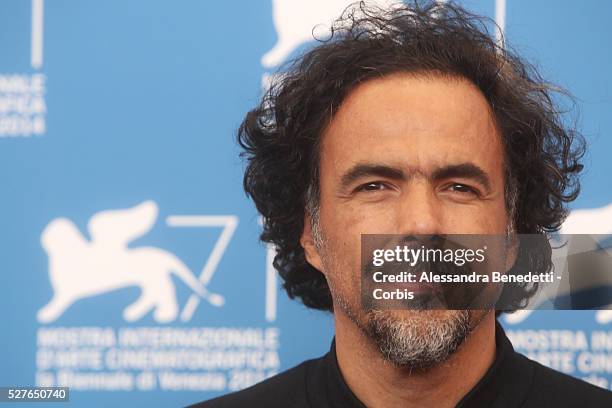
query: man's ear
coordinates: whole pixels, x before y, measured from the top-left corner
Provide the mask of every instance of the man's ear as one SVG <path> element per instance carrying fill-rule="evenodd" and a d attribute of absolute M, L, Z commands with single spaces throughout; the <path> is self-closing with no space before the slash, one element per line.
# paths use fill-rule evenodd
<path fill-rule="evenodd" d="M 315 243 L 312 231 L 311 222 L 311 218 L 309 214 L 306 214 L 304 218 L 304 225 L 301 237 L 300 238 L 300 243 L 304 250 L 306 261 L 312 266 L 323 273 L 325 273 L 323 269 L 322 261 Z"/>

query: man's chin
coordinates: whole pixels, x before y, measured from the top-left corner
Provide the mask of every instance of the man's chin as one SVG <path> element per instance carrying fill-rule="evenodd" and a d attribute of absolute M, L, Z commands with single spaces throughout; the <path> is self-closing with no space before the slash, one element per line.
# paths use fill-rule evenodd
<path fill-rule="evenodd" d="M 377 347 L 385 359 L 399 368 L 405 368 L 413 370 L 426 370 L 438 365 L 448 359 L 459 347 L 483 318 L 485 313 L 465 310 L 374 310 L 366 313 L 360 325 L 365 334 Z"/>

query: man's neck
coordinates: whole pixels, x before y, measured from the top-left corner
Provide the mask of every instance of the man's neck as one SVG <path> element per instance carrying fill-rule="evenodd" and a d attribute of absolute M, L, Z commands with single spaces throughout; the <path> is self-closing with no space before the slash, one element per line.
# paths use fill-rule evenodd
<path fill-rule="evenodd" d="M 453 407 L 472 389 L 485 374 L 495 359 L 495 318 L 493 313 L 488 313 L 453 355 L 443 363 L 426 371 L 416 371 L 398 368 L 384 359 L 378 349 L 350 319 L 340 312 L 335 314 L 336 335 L 336 349 L 338 364 L 343 377 L 350 389 L 368 408 L 407 407 L 434 407 L 438 408 Z"/>

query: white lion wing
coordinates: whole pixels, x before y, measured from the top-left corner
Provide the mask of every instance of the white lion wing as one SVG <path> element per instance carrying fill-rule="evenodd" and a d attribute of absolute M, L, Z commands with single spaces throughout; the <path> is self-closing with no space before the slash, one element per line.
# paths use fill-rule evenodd
<path fill-rule="evenodd" d="M 158 208 L 156 202 L 149 200 L 127 209 L 101 211 L 92 216 L 88 224 L 88 229 L 92 242 L 99 244 L 117 246 L 126 246 L 131 241 L 144 235 L 151 230 L 155 223 L 158 215 Z"/>

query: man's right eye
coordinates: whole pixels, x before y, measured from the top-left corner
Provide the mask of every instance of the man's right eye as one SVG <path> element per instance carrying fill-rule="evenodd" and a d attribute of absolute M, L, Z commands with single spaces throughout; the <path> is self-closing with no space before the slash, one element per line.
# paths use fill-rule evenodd
<path fill-rule="evenodd" d="M 387 187 L 384 183 L 380 182 L 370 182 L 361 185 L 357 187 L 355 191 L 358 192 L 369 192 L 380 191 L 386 189 L 387 189 Z"/>

